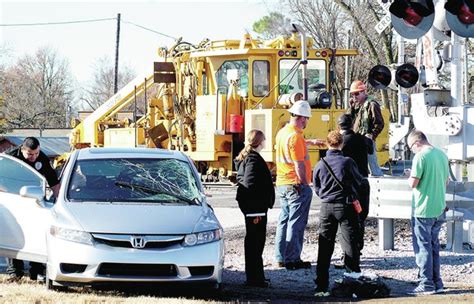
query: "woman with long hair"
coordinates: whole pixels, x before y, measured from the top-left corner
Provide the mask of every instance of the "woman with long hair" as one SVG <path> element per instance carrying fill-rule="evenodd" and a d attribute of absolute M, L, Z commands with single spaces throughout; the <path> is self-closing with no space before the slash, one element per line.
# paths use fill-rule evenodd
<path fill-rule="evenodd" d="M 247 141 L 245 146 L 234 161 L 237 171 L 237 179 L 238 185 L 236 199 L 245 218 L 246 234 L 244 243 L 245 255 L 245 259 L 246 285 L 260 287 L 270 287 L 269 280 L 266 280 L 264 275 L 262 254 L 265 245 L 266 235 L 267 213 L 268 209 L 273 207 L 275 199 L 275 193 L 271 173 L 265 161 L 259 153 L 263 148 L 265 144 L 265 136 L 262 131 L 253 129 L 247 135 Z"/>

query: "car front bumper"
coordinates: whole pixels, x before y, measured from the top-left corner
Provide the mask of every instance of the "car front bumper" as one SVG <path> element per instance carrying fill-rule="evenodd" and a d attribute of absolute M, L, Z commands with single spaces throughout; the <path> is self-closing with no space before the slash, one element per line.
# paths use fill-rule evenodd
<path fill-rule="evenodd" d="M 114 247 L 103 244 L 90 245 L 72 242 L 49 236 L 48 241 L 48 251 L 47 274 L 48 278 L 54 281 L 76 283 L 115 282 L 211 282 L 220 283 L 222 278 L 222 271 L 224 260 L 224 243 L 222 239 L 215 242 L 188 247 L 177 245 L 164 249 L 141 249 Z"/>

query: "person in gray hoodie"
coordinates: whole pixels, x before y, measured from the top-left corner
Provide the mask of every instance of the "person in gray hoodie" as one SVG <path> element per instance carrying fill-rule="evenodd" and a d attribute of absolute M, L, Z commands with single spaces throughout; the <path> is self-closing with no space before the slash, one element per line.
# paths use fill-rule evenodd
<path fill-rule="evenodd" d="M 263 261 L 262 256 L 266 238 L 267 213 L 268 209 L 273 207 L 275 200 L 275 193 L 271 173 L 265 161 L 259 153 L 263 148 L 265 144 L 265 137 L 262 131 L 258 130 L 251 130 L 247 136 L 247 144 L 234 161 L 237 171 L 237 179 L 238 185 L 236 199 L 245 218 L 246 234 L 244 243 L 245 255 L 245 259 L 246 285 L 260 287 L 270 287 L 269 281 L 265 279 L 263 267 Z"/>

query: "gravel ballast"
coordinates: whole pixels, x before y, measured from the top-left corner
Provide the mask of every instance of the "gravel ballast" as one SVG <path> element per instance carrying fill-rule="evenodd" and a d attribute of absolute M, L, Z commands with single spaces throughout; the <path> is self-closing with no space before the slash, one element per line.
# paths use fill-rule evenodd
<path fill-rule="evenodd" d="M 241 214 L 241 225 L 236 225 L 238 209 L 228 210 L 227 216 L 223 216 L 223 210 L 216 211 L 221 222 L 225 223 L 227 217 L 232 217 L 233 224 L 225 228 L 226 251 L 224 277 L 224 293 L 232 298 L 236 296 L 248 300 L 274 300 L 314 301 L 314 284 L 318 245 L 317 234 L 319 223 L 317 213 L 312 210 L 305 233 L 305 241 L 301 259 L 312 262 L 312 269 L 290 271 L 283 268 L 279 268 L 274 261 L 274 241 L 276 225 L 275 221 L 278 210 L 271 210 L 267 232 L 267 240 L 264 252 L 264 261 L 266 277 L 271 280 L 272 287 L 268 289 L 256 288 L 250 288 L 243 285 L 245 281 L 243 242 L 245 231 L 243 224 L 243 218 Z M 362 252 L 361 261 L 361 268 L 364 273 L 375 274 L 383 278 L 384 282 L 391 288 L 391 297 L 405 297 L 407 293 L 416 287 L 416 279 L 417 273 L 411 239 L 411 232 L 409 220 L 395 220 L 395 250 L 379 250 L 378 243 L 377 220 L 368 218 L 365 239 L 365 246 Z M 437 295 L 429 297 L 445 297 L 451 294 L 465 294 L 468 299 L 474 300 L 474 251 L 466 245 L 464 253 L 455 253 L 445 250 L 441 250 L 441 274 L 448 292 L 444 295 Z M 330 278 L 331 282 L 342 277 L 344 270 L 336 269 L 331 265 L 330 272 Z M 337 243 L 332 259 L 333 263 L 342 255 L 341 247 Z M 441 244 L 446 245 L 446 226 L 441 231 Z"/>

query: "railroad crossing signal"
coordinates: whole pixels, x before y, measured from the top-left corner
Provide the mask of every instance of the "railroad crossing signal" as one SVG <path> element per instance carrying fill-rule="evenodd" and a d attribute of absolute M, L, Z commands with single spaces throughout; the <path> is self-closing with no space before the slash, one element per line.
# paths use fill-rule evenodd
<path fill-rule="evenodd" d="M 389 9 L 391 16 L 391 21 L 398 34 L 407 39 L 417 39 L 426 34 L 430 29 L 433 24 L 435 16 L 435 10 L 433 0 L 394 0 Z M 437 14 L 445 14 L 448 25 L 451 30 L 459 36 L 467 38 L 474 37 L 474 0 L 448 0 L 444 6 L 445 10 L 438 11 Z"/>
<path fill-rule="evenodd" d="M 404 88 L 410 88 L 414 86 L 417 82 L 419 78 L 419 74 L 415 66 L 409 63 L 405 63 L 397 67 L 396 70 L 392 70 L 385 66 L 381 65 L 377 65 L 372 68 L 369 73 L 368 78 L 368 82 L 376 89 L 384 89 L 390 86 L 390 87 L 394 89 L 396 84 Z M 393 83 L 393 78 L 396 83 Z"/>

